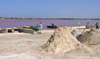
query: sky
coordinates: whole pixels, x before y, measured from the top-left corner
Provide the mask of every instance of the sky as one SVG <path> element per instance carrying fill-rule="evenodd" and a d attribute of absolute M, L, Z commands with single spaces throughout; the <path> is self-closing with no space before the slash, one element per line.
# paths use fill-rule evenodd
<path fill-rule="evenodd" d="M 0 17 L 14 17 L 29 18 L 100 18 L 100 0 L 0 0 Z"/>

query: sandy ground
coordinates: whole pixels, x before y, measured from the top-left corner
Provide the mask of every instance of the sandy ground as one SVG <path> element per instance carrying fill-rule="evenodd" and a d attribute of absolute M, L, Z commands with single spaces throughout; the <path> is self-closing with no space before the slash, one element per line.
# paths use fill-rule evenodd
<path fill-rule="evenodd" d="M 14 33 L 0 33 L 0 59 L 100 59 L 100 55 L 99 57 L 100 54 L 95 54 L 87 53 L 86 51 L 86 53 L 78 51 L 74 51 L 73 53 L 73 51 L 68 53 L 62 54 L 49 54 L 42 51 L 41 53 L 41 46 L 43 46 L 47 41 L 53 33 L 55 31 L 53 30 L 44 30 L 43 29 L 42 34 L 40 34 L 34 33 L 36 34 L 21 33 L 16 32 Z M 81 30 L 79 31 L 84 31 L 82 30 Z"/>

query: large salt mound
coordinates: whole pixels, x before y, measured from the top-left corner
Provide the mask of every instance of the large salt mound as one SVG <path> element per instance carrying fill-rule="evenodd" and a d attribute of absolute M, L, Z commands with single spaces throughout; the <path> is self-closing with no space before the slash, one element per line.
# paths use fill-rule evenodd
<path fill-rule="evenodd" d="M 100 44 L 100 31 L 93 29 L 92 29 L 88 32 L 87 32 L 83 35 L 81 40 L 80 41 L 81 43 L 91 45 L 95 45 Z"/>
<path fill-rule="evenodd" d="M 80 46 L 80 42 L 71 34 L 71 32 L 68 27 L 58 27 L 50 38 L 47 42 L 43 47 L 43 50 L 47 51 L 45 52 L 54 53 L 64 53 L 75 49 Z"/>

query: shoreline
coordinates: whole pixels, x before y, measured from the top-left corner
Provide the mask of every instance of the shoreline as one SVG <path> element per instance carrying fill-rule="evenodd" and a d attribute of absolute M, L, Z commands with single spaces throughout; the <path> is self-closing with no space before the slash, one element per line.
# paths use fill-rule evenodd
<path fill-rule="evenodd" d="M 45 18 L 41 19 L 43 18 L 39 18 L 27 19 L 29 18 L 23 19 L 7 19 L 3 18 L 5 19 L 0 19 L 1 20 L 100 20 L 100 19 L 96 18 L 97 19 L 93 19 L 89 18 L 91 19 L 85 18 L 73 19 L 67 18 L 69 19 L 65 18 L 66 19 L 60 18 L 61 19 L 57 18 L 51 18 L 47 19 L 49 18 Z"/>

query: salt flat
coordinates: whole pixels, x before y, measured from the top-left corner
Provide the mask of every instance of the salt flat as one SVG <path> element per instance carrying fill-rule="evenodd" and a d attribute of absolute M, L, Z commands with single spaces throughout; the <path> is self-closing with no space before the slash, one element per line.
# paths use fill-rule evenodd
<path fill-rule="evenodd" d="M 0 59 L 100 59 L 100 53 L 96 53 L 98 54 L 94 53 L 92 54 L 87 52 L 83 52 L 79 50 L 70 51 L 70 52 L 62 54 L 63 53 L 59 54 L 60 53 L 56 54 L 55 53 L 53 54 L 54 53 L 51 54 L 41 51 L 42 47 L 48 40 L 54 32 L 54 30 L 44 30 L 43 29 L 42 34 L 34 33 L 36 34 L 21 33 L 16 32 L 14 33 L 0 33 Z M 78 30 L 82 32 L 84 30 L 80 29 L 82 30 Z M 98 48 L 99 50 L 99 47 Z"/>

